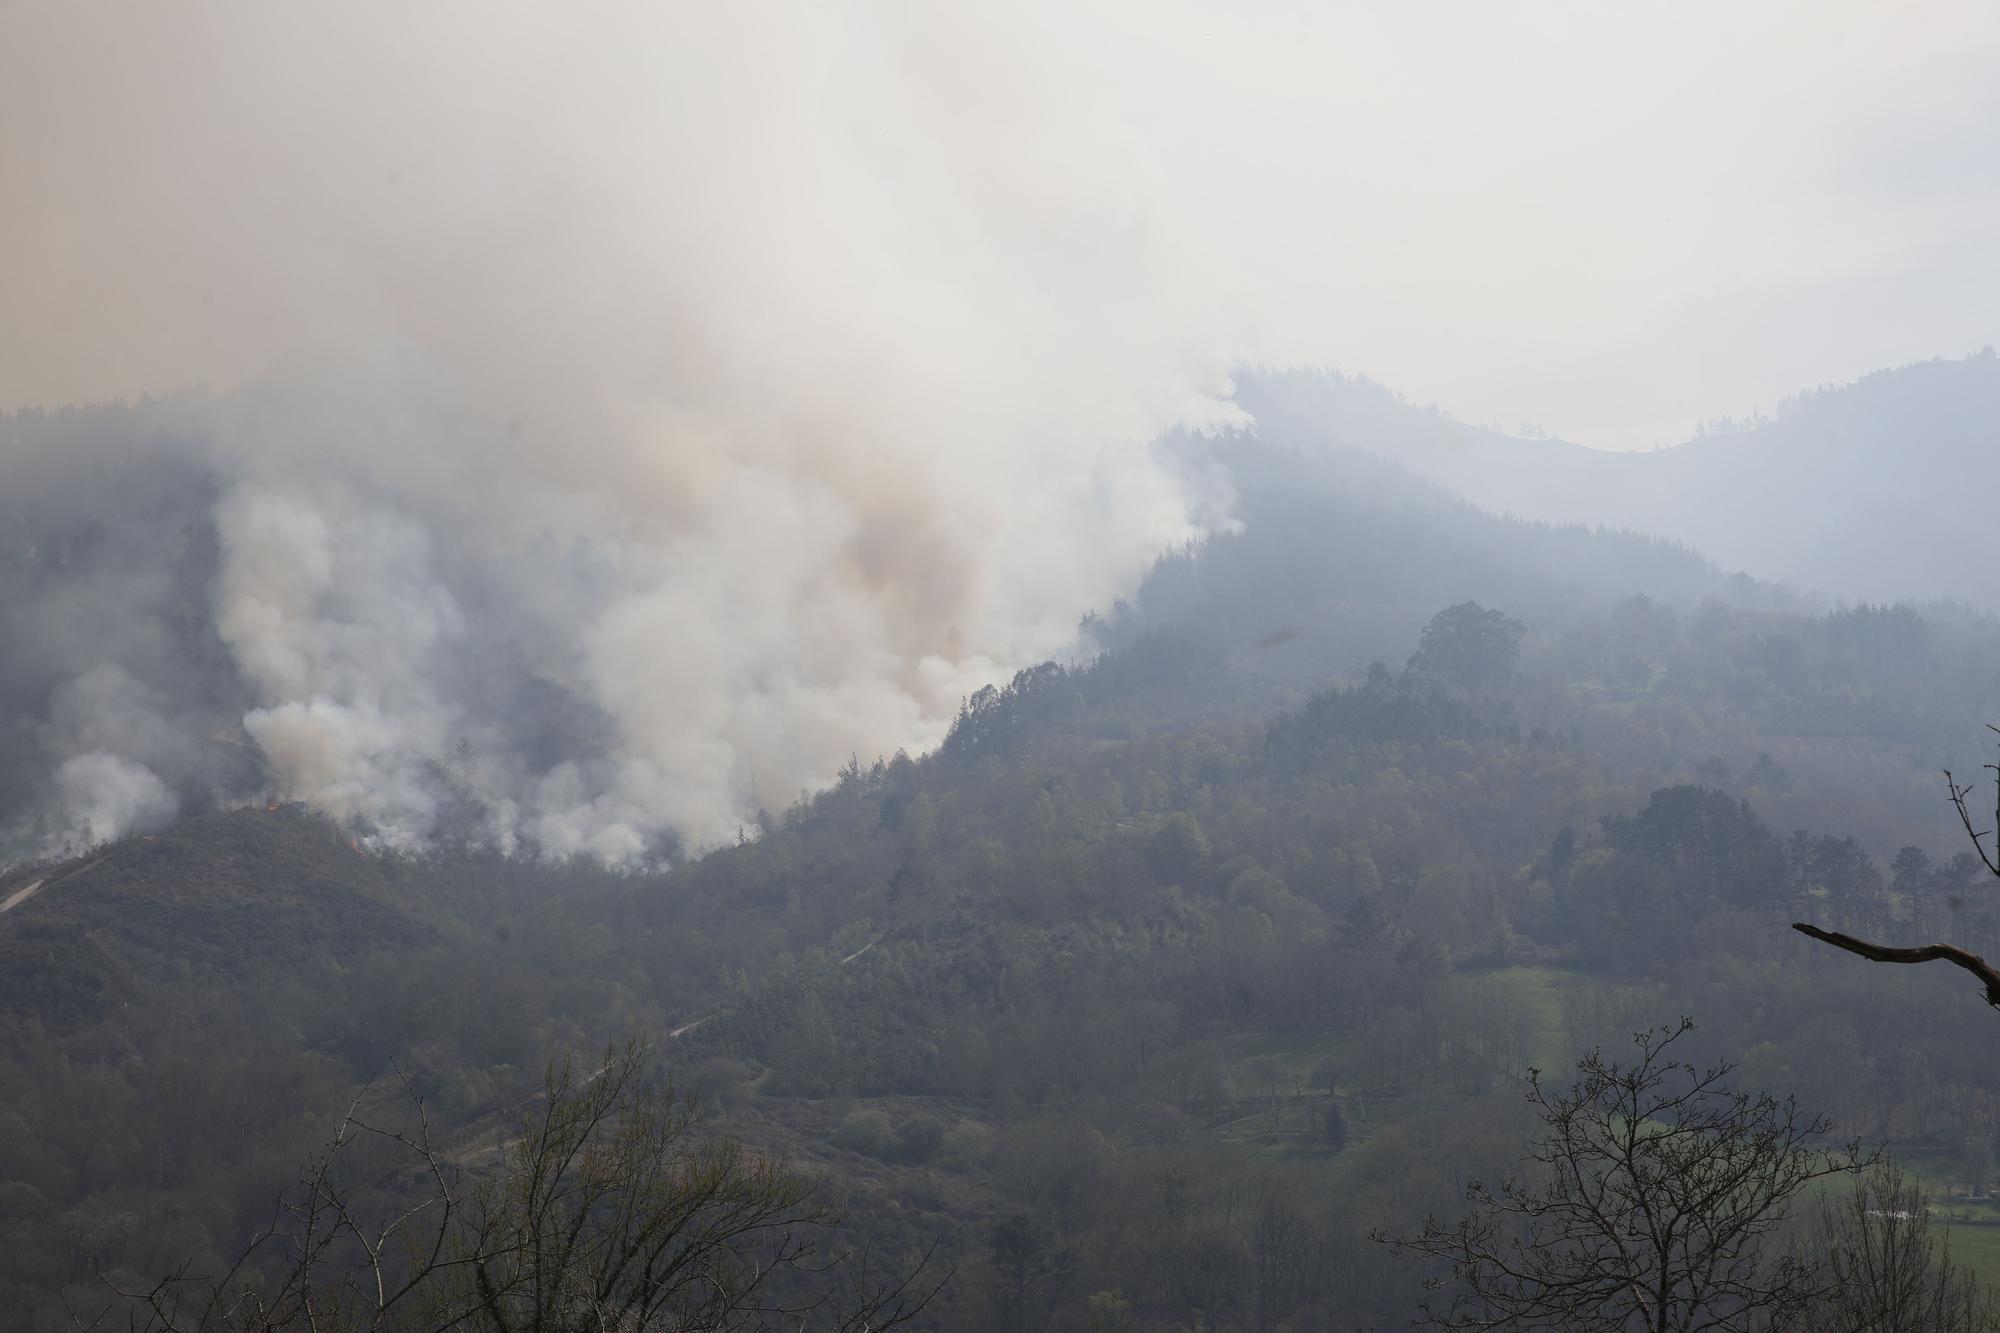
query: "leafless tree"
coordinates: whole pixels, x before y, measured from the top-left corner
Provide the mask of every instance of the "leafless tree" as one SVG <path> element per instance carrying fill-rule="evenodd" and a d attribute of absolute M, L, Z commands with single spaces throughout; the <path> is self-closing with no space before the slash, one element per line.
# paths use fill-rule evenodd
<path fill-rule="evenodd" d="M 1986 1003 L 2000 1009 L 2000 972 L 1980 956 L 1953 945 L 1942 943 L 1913 947 L 1885 946 L 1806 923 L 1794 923 L 1794 929 L 1812 938 L 1872 961 L 1905 964 L 1945 960 L 1971 973 L 1982 983 Z M 1976 789 L 1972 783 L 1960 784 L 1949 769 L 1944 771 L 1948 796 L 1982 864 L 1993 876 L 2000 877 L 2000 765 L 1988 764 L 1983 769 L 1995 775 L 1994 828 L 1979 829 L 1970 803 Z M 2000 735 L 2000 728 L 1989 725 L 1989 729 Z"/>
<path fill-rule="evenodd" d="M 1531 1069 L 1529 1098 L 1544 1126 L 1525 1157 L 1526 1173 L 1491 1187 L 1475 1183 L 1466 1190 L 1472 1212 L 1452 1226 L 1427 1218 L 1420 1235 L 1375 1238 L 1447 1266 L 1429 1284 L 1445 1305 L 1425 1305 L 1420 1323 L 1450 1329 L 1733 1331 L 1787 1326 L 1824 1296 L 1824 1266 L 1784 1252 L 1773 1241 L 1797 1195 L 1814 1179 L 1871 1165 L 1856 1143 L 1830 1144 L 1824 1118 L 1803 1113 L 1794 1102 L 1731 1089 L 1729 1064 L 1701 1066 L 1674 1058 L 1673 1045 L 1694 1026 L 1684 1020 L 1635 1034 L 1636 1060 L 1620 1065 L 1594 1050 L 1579 1062 L 1577 1080 L 1565 1091 L 1551 1092 Z"/>
<path fill-rule="evenodd" d="M 1809 1325 L 1826 1333 L 1979 1333 L 2000 1327 L 2000 1316 L 1969 1270 L 1951 1262 L 1948 1238 L 1931 1233 L 1926 1192 L 1895 1163 L 1881 1161 L 1845 1195 L 1822 1195 L 1812 1232 L 1812 1251 L 1824 1257 L 1829 1280 L 1826 1296 Z"/>
<path fill-rule="evenodd" d="M 349 1106 L 326 1149 L 308 1165 L 299 1187 L 226 1274 L 202 1278 L 183 1268 L 144 1292 L 122 1292 L 128 1326 L 149 1333 L 631 1333 L 824 1328 L 846 1333 L 878 1333 L 911 1320 L 943 1283 L 925 1281 L 929 1254 L 909 1273 L 885 1278 L 866 1255 L 827 1250 L 843 1219 L 814 1200 L 811 1180 L 732 1141 L 700 1133 L 694 1105 L 651 1083 L 642 1044 L 610 1049 L 593 1073 L 566 1059 L 553 1067 L 514 1139 L 483 1172 L 468 1163 L 489 1149 L 483 1134 L 456 1153 L 436 1142 L 426 1108 L 405 1081 L 393 1103 L 410 1123 L 395 1126 L 368 1112 L 366 1091 Z M 99 1328 L 119 1314 L 115 1309 L 86 1324 Z"/>

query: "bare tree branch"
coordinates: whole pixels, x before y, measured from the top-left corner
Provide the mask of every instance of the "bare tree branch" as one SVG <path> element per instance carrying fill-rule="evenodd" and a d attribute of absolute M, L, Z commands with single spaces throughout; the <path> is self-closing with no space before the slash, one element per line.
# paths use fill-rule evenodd
<path fill-rule="evenodd" d="M 1912 947 L 1885 946 L 1806 923 L 1794 923 L 1793 928 L 1805 935 L 1871 961 L 1902 964 L 1947 961 L 1980 979 L 1988 1005 L 2000 1009 L 2000 972 L 1981 957 L 1957 946 L 1941 943 Z M 1988 764 L 1984 768 L 1995 775 L 1995 823 L 1992 829 L 1982 830 L 1976 827 L 1968 801 L 1975 789 L 1973 784 L 1959 784 L 1950 770 L 1944 770 L 1949 798 L 1978 857 L 1990 873 L 2000 878 L 2000 827 L 2000 765 Z M 1988 723 L 1988 729 L 2000 736 L 2000 727 Z"/>
<path fill-rule="evenodd" d="M 1528 1097 L 1546 1127 L 1524 1156 L 1524 1174 L 1465 1190 L 1472 1210 L 1453 1226 L 1430 1217 L 1416 1236 L 1373 1238 L 1440 1265 L 1426 1282 L 1446 1303 L 1423 1308 L 1419 1323 L 1447 1329 L 1559 1328 L 1597 1333 L 1742 1333 L 1789 1326 L 1825 1294 L 1826 1275 L 1774 1245 L 1794 1200 L 1816 1180 L 1865 1168 L 1875 1161 L 1857 1142 L 1829 1143 L 1827 1119 L 1801 1111 L 1796 1102 L 1731 1089 L 1729 1064 L 1699 1065 L 1672 1057 L 1671 1045 L 1693 1026 L 1686 1020 L 1634 1034 L 1637 1059 L 1624 1066 L 1593 1050 L 1578 1065 L 1578 1078 L 1567 1091 L 1553 1091 L 1531 1070 Z"/>
<path fill-rule="evenodd" d="M 1916 947 L 1893 947 L 1871 943 L 1843 933 L 1831 931 L 1806 923 L 1794 923 L 1794 929 L 1812 938 L 1875 962 L 1914 964 L 1932 961 L 1947 961 L 1971 973 L 1984 984 L 1987 1003 L 2000 1008 L 2000 973 L 1982 958 L 1956 946 L 1940 943 Z"/>
<path fill-rule="evenodd" d="M 649 1078 L 645 1047 L 637 1041 L 608 1051 L 601 1068 L 585 1078 L 571 1060 L 550 1067 L 538 1109 L 523 1116 L 520 1138 L 494 1173 L 470 1185 L 433 1139 L 430 1113 L 401 1069 L 395 1071 L 413 1126 L 362 1118 L 367 1088 L 345 1109 L 326 1148 L 305 1169 L 296 1192 L 221 1279 L 193 1277 L 185 1266 L 147 1291 L 123 1292 L 134 1333 L 513 1333 L 516 1329 L 616 1330 L 620 1333 L 723 1333 L 811 1315 L 849 1333 L 879 1333 L 914 1319 L 951 1275 L 935 1280 L 930 1251 L 905 1275 L 872 1271 L 866 1251 L 820 1258 L 817 1240 L 842 1224 L 839 1214 L 814 1200 L 815 1181 L 730 1140 L 701 1134 L 694 1105 Z M 389 1161 L 352 1160 L 365 1143 L 387 1152 Z M 91 1333 L 109 1312 L 89 1322 L 72 1311 L 72 1329 Z M 410 1192 L 397 1202 L 378 1193 L 393 1180 Z"/>
<path fill-rule="evenodd" d="M 2000 830 L 2000 765 L 1989 764 L 1982 767 L 1995 775 L 1995 828 L 1982 831 L 1975 828 L 1967 799 L 1974 789 L 1972 784 L 1958 784 L 1950 770 L 1944 770 L 1950 800 L 1957 812 L 1965 830 L 1982 862 L 1993 875 L 2000 878 L 2000 841 L 1990 849 L 1985 840 Z M 1988 729 L 2000 735 L 2000 728 L 1988 723 Z"/>

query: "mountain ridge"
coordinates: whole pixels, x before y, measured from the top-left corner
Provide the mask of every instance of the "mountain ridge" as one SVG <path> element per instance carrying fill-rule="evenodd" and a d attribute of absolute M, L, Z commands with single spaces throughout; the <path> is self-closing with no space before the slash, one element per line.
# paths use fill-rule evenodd
<path fill-rule="evenodd" d="M 1654 451 L 1606 451 L 1555 439 L 1528 439 L 1457 421 L 1437 409 L 1417 407 L 1372 381 L 1322 372 L 1246 370 L 1237 383 L 1237 399 L 1267 438 L 1342 443 L 1387 457 L 1487 509 L 1550 522 L 1593 522 L 1686 542 L 1723 567 L 1852 601 L 1954 598 L 2000 610 L 2000 593 L 1960 554 L 1975 548 L 1989 514 L 1985 498 L 2000 492 L 2000 360 L 1988 349 L 1960 360 L 1936 359 L 1872 373 L 1848 384 L 1812 389 L 1782 403 L 1777 414 Z"/>

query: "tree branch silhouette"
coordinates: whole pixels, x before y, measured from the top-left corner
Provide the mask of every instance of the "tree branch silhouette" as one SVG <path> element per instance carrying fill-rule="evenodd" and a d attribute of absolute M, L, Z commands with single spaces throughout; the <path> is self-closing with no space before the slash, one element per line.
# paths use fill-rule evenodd
<path fill-rule="evenodd" d="M 1956 946 L 1940 943 L 1915 947 L 1895 947 L 1876 944 L 1839 932 L 1829 931 L 1807 923 L 1794 923 L 1794 929 L 1812 938 L 1875 962 L 1914 964 L 1932 961 L 1947 961 L 1970 972 L 1984 984 L 1986 1001 L 1991 1005 L 2000 1008 L 2000 973 L 1982 958 Z"/>
<path fill-rule="evenodd" d="M 1942 960 L 1968 971 L 1982 983 L 1987 1004 L 2000 1009 L 2000 972 L 1980 956 L 1953 945 L 1941 943 L 1912 947 L 1886 946 L 1803 922 L 1795 922 L 1792 927 L 1805 935 L 1871 961 L 1908 965 Z M 2000 814 L 2000 765 L 1988 764 L 1982 767 L 1995 775 L 1995 828 L 1981 830 L 1976 827 L 1969 803 L 1975 785 L 1958 783 L 1950 769 L 1944 771 L 1949 798 L 1981 862 L 1993 876 L 2000 877 Z M 2000 727 L 1988 723 L 1988 729 L 2000 736 Z"/>

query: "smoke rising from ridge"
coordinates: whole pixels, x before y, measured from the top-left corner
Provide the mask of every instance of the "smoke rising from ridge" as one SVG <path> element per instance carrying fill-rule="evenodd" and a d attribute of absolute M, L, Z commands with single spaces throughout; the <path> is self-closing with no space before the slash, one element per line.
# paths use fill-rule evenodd
<path fill-rule="evenodd" d="M 1158 550 L 1224 515 L 1149 446 L 1164 428 L 1230 421 L 1226 370 L 1239 359 L 1348 365 L 1435 394 L 1434 366 L 1459 367 L 1469 410 L 1546 417 L 1552 363 L 1606 428 L 1741 409 L 1742 401 L 1604 406 L 1688 376 L 1633 352 L 1649 328 L 1687 344 L 1685 292 L 1750 294 L 1768 347 L 1774 282 L 1802 291 L 1813 368 L 1762 367 L 1786 388 L 1827 373 L 1828 295 L 1904 272 L 1905 252 L 1978 256 L 1993 198 L 1936 196 L 1890 229 L 1856 183 L 1904 162 L 1917 106 L 1975 130 L 1995 24 L 1978 8 L 1930 29 L 1846 13 L 1840 26 L 1720 6 L 1641 18 L 1585 9 L 1526 21 L 1487 7 L 993 5 L 363 3 L 20 1 L 0 7 L 0 406 L 87 401 L 206 382 L 213 401 L 159 412 L 170 439 L 125 440 L 165 498 L 128 479 L 113 508 L 84 423 L 33 424 L 0 459 L 0 501 L 15 505 L 0 739 L 34 772 L 0 789 L 30 840 L 97 838 L 248 792 L 302 796 L 408 846 L 448 829 L 516 848 L 634 863 L 719 838 L 860 754 L 935 740 L 965 691 L 1065 646 L 1080 612 L 1107 604 Z M 1936 349 L 1882 344 L 1916 326 L 1873 301 L 1843 354 L 1859 369 Z M 1959 291 L 1970 310 L 1993 280 L 1983 262 L 1961 283 L 1925 271 L 1896 292 Z M 1872 157 L 1825 160 L 1846 121 L 1873 126 Z M 1557 327 L 1589 342 L 1569 363 L 1549 355 Z M 1704 219 L 1656 205 L 1663 196 L 1704 200 Z"/>
<path fill-rule="evenodd" d="M 983 55 L 913 72 L 889 39 L 790 9 L 781 23 L 625 6 L 601 32 L 530 10 L 422 6 L 388 46 L 378 17 L 331 5 L 290 10 L 208 6 L 209 24 L 147 10 L 120 39 L 44 14 L 44 38 L 84 42 L 159 105 L 156 127 L 82 118 L 77 135 L 145 132 L 200 147 L 135 166 L 129 145 L 67 143 L 133 168 L 105 180 L 182 204 L 135 264 L 187 274 L 191 356 L 207 330 L 252 337 L 267 314 L 287 361 L 194 415 L 184 453 L 213 483 L 214 571 L 204 590 L 263 787 L 360 823 L 388 846 L 417 846 L 446 826 L 510 849 L 643 864 L 679 840 L 708 845 L 831 774 L 848 755 L 935 742 L 966 691 L 1065 645 L 1080 614 L 1125 587 L 1158 549 L 1197 530 L 1191 499 L 1148 444 L 1167 425 L 1228 420 L 1220 349 L 1190 345 L 1150 293 L 1182 290 L 1172 236 L 1152 232 L 1059 121 L 1025 99 L 975 155 L 931 115 L 929 80 L 975 78 L 1005 97 Z M 61 771 L 39 801 L 57 837 L 110 836 L 171 818 L 208 741 L 153 680 L 164 667 L 102 634 L 77 646 L 40 742 Z M 173 315 L 117 289 L 99 295 L 135 323 Z M 112 699 L 138 723 L 96 734 Z M 1101 292 L 1093 312 L 1071 304 L 1079 281 Z"/>

